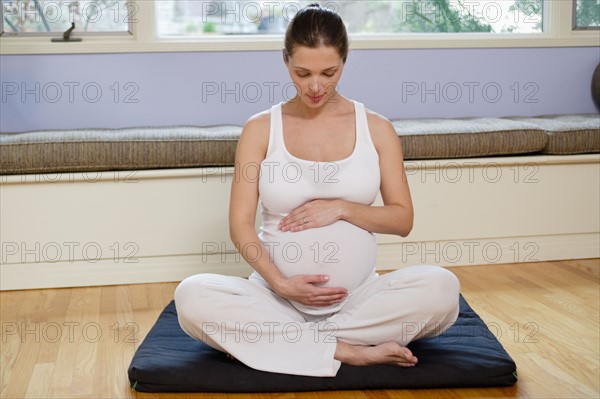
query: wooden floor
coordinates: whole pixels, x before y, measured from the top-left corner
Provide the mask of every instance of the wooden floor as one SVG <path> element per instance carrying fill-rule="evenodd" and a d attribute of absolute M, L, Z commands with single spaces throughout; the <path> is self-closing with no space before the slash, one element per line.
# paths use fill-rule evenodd
<path fill-rule="evenodd" d="M 136 348 L 141 342 L 163 308 L 172 298 L 176 283 L 0 292 L 1 340 L 0 344 L 1 398 L 209 398 L 379 398 L 449 398 L 472 397 L 565 398 L 598 398 L 600 394 L 600 376 L 599 285 L 600 259 L 587 260 L 459 267 L 450 268 L 461 281 L 463 294 L 517 363 L 519 380 L 515 386 L 506 388 L 436 390 L 397 390 L 267 394 L 185 394 L 146 394 L 132 391 L 128 385 L 127 368 Z"/>

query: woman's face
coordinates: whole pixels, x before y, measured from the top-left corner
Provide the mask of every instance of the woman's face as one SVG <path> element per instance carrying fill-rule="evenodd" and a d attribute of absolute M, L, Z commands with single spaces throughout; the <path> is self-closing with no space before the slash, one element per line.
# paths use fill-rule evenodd
<path fill-rule="evenodd" d="M 321 106 L 335 94 L 337 85 L 342 73 L 344 63 L 336 48 L 328 46 L 320 46 L 315 48 L 311 48 L 304 46 L 295 46 L 293 50 L 292 56 L 288 57 L 286 63 L 292 80 L 298 92 L 299 99 L 306 105 L 311 108 L 317 108 Z"/>

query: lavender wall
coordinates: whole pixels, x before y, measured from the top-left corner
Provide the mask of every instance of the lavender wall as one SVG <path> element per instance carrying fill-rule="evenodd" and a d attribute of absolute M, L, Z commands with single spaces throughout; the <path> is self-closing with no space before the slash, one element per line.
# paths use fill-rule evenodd
<path fill-rule="evenodd" d="M 2 90 L 0 128 L 2 132 L 93 127 L 121 127 L 145 125 L 183 125 L 242 124 L 249 116 L 291 96 L 293 91 L 278 50 L 254 52 L 139 53 L 133 54 L 56 55 L 0 56 Z M 356 50 L 351 53 L 339 87 L 341 93 L 390 118 L 531 115 L 599 112 L 591 98 L 591 76 L 600 59 L 599 48 L 483 49 L 371 50 Z"/>

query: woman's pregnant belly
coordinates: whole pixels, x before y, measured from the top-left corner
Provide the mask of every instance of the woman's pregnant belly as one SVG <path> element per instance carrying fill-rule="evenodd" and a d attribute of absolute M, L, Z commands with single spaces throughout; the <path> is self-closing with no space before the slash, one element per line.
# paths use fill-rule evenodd
<path fill-rule="evenodd" d="M 338 221 L 330 225 L 317 228 L 312 228 L 298 232 L 284 232 L 278 229 L 276 221 L 264 224 L 259 236 L 269 253 L 271 258 L 280 271 L 287 277 L 310 274 L 324 274 L 329 276 L 329 281 L 321 286 L 334 287 L 344 287 L 350 293 L 373 275 L 375 271 L 376 251 L 376 243 L 374 234 L 345 221 Z"/>

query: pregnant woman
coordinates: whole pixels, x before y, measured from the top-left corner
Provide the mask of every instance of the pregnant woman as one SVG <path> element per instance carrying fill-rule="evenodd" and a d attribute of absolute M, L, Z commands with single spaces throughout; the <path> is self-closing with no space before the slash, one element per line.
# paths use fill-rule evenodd
<path fill-rule="evenodd" d="M 248 279 L 204 273 L 187 278 L 176 289 L 175 298 L 180 324 L 186 333 L 258 370 L 308 376 L 335 376 L 341 364 L 364 365 L 388 363 L 413 368 L 419 361 L 405 345 L 414 340 L 439 335 L 452 325 L 458 316 L 459 283 L 453 274 L 441 267 L 425 265 L 407 267 L 380 276 L 375 272 L 376 248 L 374 232 L 407 236 L 413 226 L 413 208 L 403 164 L 401 144 L 390 121 L 336 91 L 348 54 L 348 38 L 343 22 L 337 14 L 315 3 L 298 12 L 286 31 L 283 58 L 297 91 L 296 96 L 250 118 L 243 128 L 236 154 L 236 171 L 232 186 L 229 220 L 232 241 L 254 271 Z M 255 217 L 259 200 L 262 220 L 259 233 L 255 229 Z M 383 206 L 372 206 L 378 192 L 382 195 Z"/>

